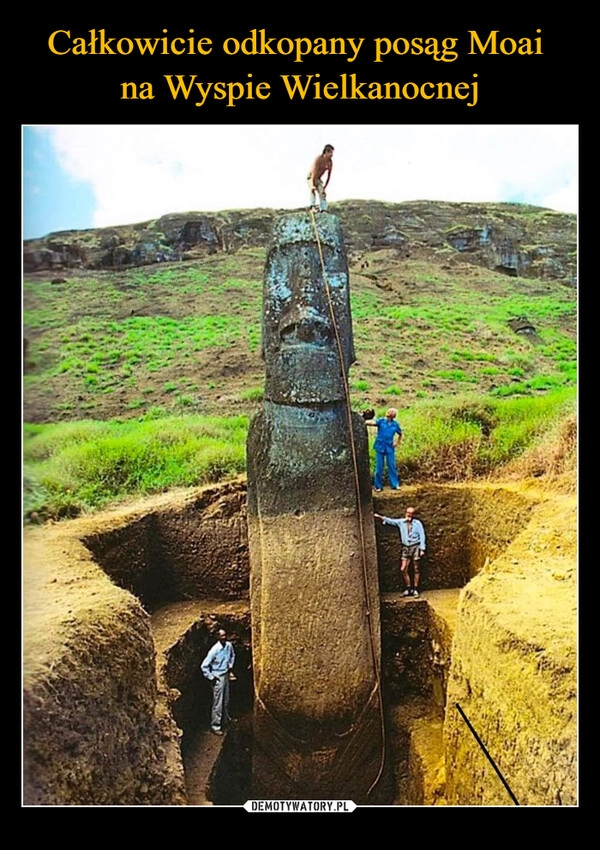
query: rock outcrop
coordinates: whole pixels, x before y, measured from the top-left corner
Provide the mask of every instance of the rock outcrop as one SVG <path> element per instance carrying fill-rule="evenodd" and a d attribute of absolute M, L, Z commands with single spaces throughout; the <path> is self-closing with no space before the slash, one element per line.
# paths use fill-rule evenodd
<path fill-rule="evenodd" d="M 448 256 L 516 276 L 562 281 L 567 285 L 576 285 L 576 215 L 520 204 L 480 204 L 425 201 L 412 201 L 396 204 L 372 201 L 347 200 L 330 205 L 330 211 L 338 216 L 344 229 L 347 250 L 354 255 L 369 251 L 391 248 L 411 257 L 447 250 Z M 42 270 L 89 269 L 119 269 L 173 260 L 192 260 L 200 254 L 236 251 L 243 247 L 266 247 L 278 211 L 266 209 L 217 212 L 192 212 L 166 215 L 158 219 L 127 226 L 54 233 L 42 238 L 26 240 L 24 244 L 24 270 L 29 273 Z"/>

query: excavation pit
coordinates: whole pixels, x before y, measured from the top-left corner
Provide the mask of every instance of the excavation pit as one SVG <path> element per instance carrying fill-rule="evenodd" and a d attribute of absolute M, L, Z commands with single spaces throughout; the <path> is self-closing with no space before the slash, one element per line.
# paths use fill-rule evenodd
<path fill-rule="evenodd" d="M 25 534 L 24 637 L 24 802 L 45 805 L 166 805 L 239 804 L 247 793 L 251 743 L 252 676 L 244 481 L 170 495 L 101 515 L 30 530 Z M 511 801 L 452 709 L 459 701 L 498 752 L 523 804 L 570 805 L 575 799 L 575 504 L 571 497 L 548 497 L 511 486 L 414 486 L 374 498 L 377 513 L 401 516 L 409 503 L 416 506 L 428 533 L 428 553 L 422 569 L 422 596 L 404 600 L 398 567 L 399 542 L 394 528 L 376 526 L 382 625 L 382 677 L 386 722 L 386 765 L 382 803 L 398 805 L 507 805 Z M 219 624 L 234 635 L 237 657 L 231 702 L 237 721 L 222 740 L 207 733 L 211 694 L 198 668 Z M 522 755 L 528 747 L 536 758 Z"/>
<path fill-rule="evenodd" d="M 159 675 L 173 697 L 171 713 L 182 732 L 181 750 L 189 803 L 223 805 L 241 805 L 251 797 L 252 709 L 251 631 L 249 613 L 245 604 L 208 601 L 170 604 L 152 616 L 152 630 L 163 664 Z M 435 718 L 441 731 L 452 631 L 450 625 L 457 602 L 458 590 L 437 590 L 417 600 L 403 598 L 399 593 L 388 593 L 382 598 L 383 626 L 383 682 L 385 702 L 388 707 L 386 725 L 394 730 L 386 746 L 386 771 L 371 801 L 378 805 L 393 804 L 402 793 L 402 778 L 407 774 L 410 755 L 410 725 L 413 719 Z M 231 712 L 235 719 L 223 739 L 214 739 L 209 730 L 211 689 L 199 672 L 201 662 L 213 641 L 217 625 L 226 629 L 236 649 L 236 679 L 231 685 Z M 437 759 L 442 758 L 441 736 L 437 734 L 434 740 Z M 178 635 L 176 644 L 171 643 L 173 633 Z"/>

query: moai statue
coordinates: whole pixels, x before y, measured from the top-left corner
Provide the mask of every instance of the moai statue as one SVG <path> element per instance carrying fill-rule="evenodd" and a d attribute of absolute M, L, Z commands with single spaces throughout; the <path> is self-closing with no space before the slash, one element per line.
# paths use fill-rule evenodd
<path fill-rule="evenodd" d="M 376 552 L 366 427 L 359 414 L 349 414 L 343 377 L 354 360 L 347 263 L 339 219 L 330 213 L 314 216 L 301 211 L 277 219 L 265 272 L 262 341 L 266 378 L 263 408 L 251 422 L 248 440 L 248 510 L 255 703 L 254 707 L 253 798 L 351 799 L 358 804 L 368 802 L 382 769 L 383 733 L 380 685 L 380 624 Z M 331 314 L 319 249 L 320 242 L 334 319 Z"/>

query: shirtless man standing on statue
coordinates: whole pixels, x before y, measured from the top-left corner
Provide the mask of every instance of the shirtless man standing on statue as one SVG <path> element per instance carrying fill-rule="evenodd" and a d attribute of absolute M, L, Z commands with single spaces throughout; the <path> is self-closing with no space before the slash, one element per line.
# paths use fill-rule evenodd
<path fill-rule="evenodd" d="M 333 146 L 328 144 L 324 148 L 322 154 L 317 156 L 310 170 L 307 178 L 310 194 L 310 199 L 309 206 L 314 209 L 323 212 L 327 210 L 326 189 L 330 179 L 332 168 L 332 158 L 334 150 Z M 321 178 L 327 171 L 327 175 L 324 185 Z"/>

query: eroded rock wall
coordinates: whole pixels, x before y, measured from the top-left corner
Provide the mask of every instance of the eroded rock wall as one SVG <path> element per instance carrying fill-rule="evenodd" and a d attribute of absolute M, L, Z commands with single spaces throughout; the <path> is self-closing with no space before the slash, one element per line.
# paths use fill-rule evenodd
<path fill-rule="evenodd" d="M 544 279 L 558 279 L 575 286 L 576 264 L 576 215 L 519 204 L 479 204 L 446 202 L 410 201 L 399 204 L 359 200 L 348 200 L 330 205 L 330 210 L 340 217 L 350 251 L 360 252 L 392 248 L 412 257 L 444 248 L 450 251 L 449 258 L 485 266 L 510 275 Z M 166 215 L 158 219 L 136 224 L 82 231 L 64 231 L 24 242 L 24 268 L 26 272 L 77 268 L 117 269 L 175 260 L 191 259 L 202 254 L 237 250 L 242 247 L 268 246 L 277 212 L 267 209 L 220 211 L 219 213 L 193 212 Z"/>
<path fill-rule="evenodd" d="M 26 805 L 110 805 L 179 804 L 185 801 L 182 768 L 177 746 L 177 731 L 157 692 L 154 647 L 147 614 L 135 597 L 113 585 L 95 565 L 79 539 L 81 524 L 69 524 L 51 531 L 45 530 L 27 536 L 25 548 L 23 709 L 24 771 L 23 799 Z"/>
<path fill-rule="evenodd" d="M 576 604 L 575 560 L 576 511 L 574 499 L 566 497 L 536 504 L 529 520 L 510 546 L 462 590 L 453 645 L 451 673 L 445 722 L 447 793 L 449 802 L 456 805 L 513 805 L 513 801 L 461 716 L 456 705 L 460 706 L 498 767 L 520 805 L 552 806 L 577 804 Z"/>

